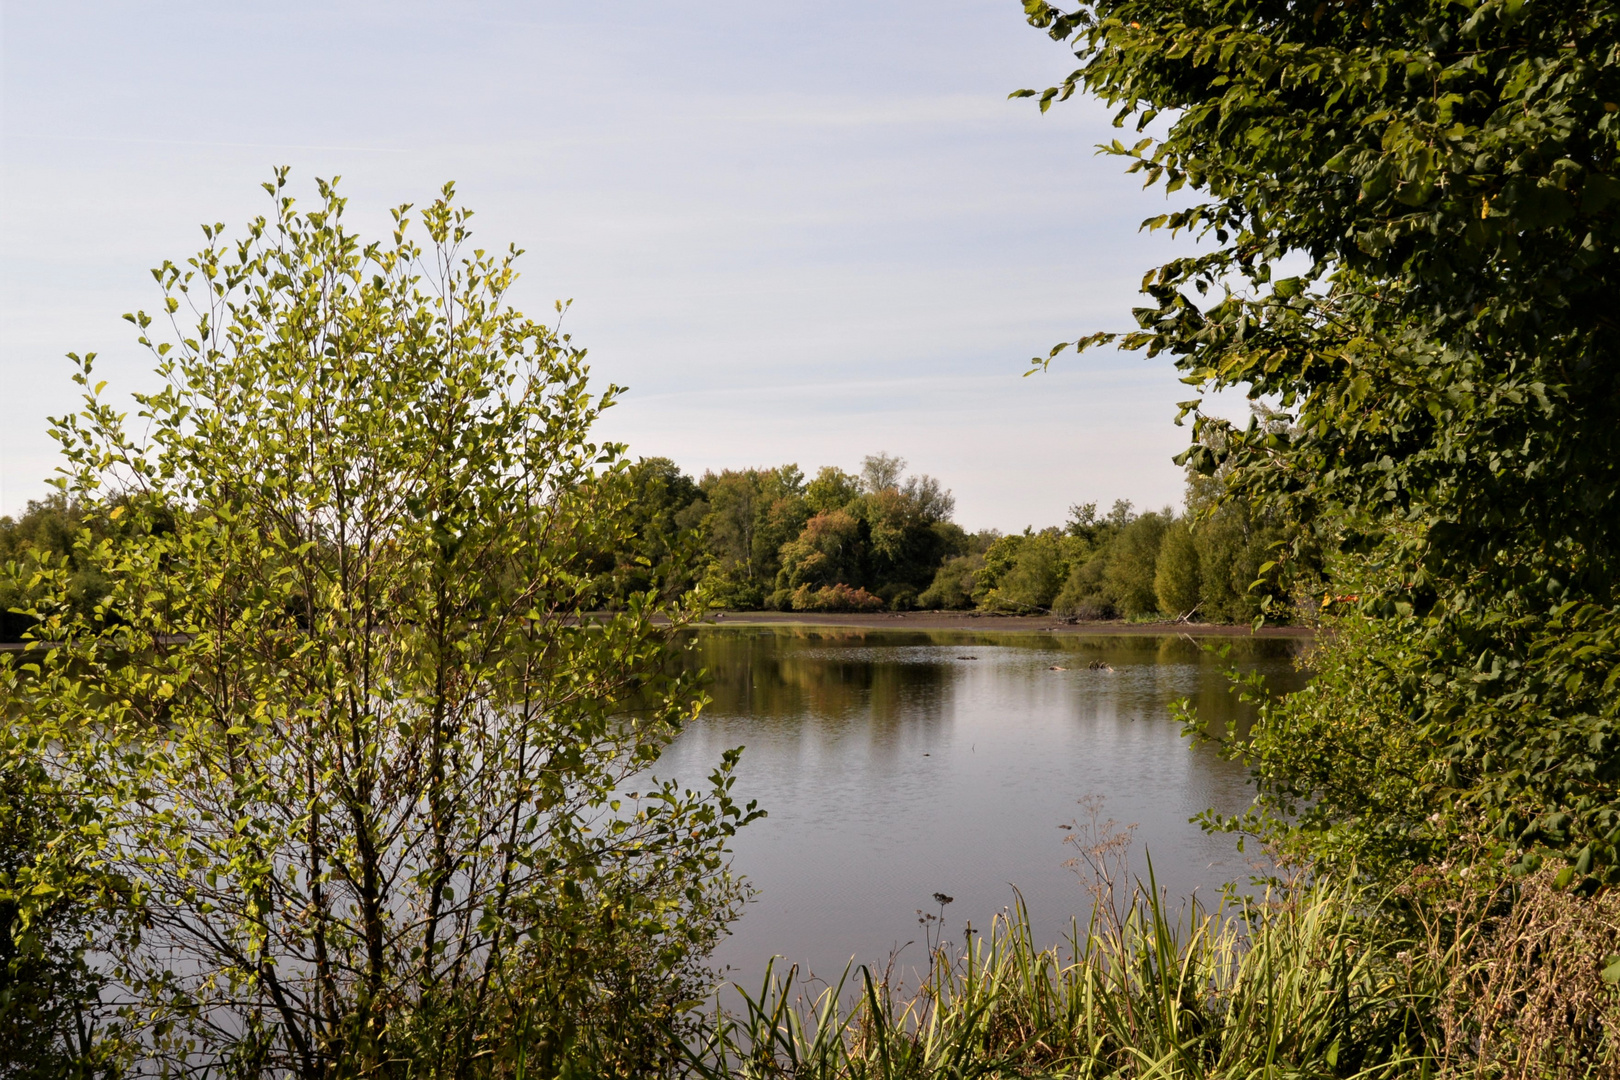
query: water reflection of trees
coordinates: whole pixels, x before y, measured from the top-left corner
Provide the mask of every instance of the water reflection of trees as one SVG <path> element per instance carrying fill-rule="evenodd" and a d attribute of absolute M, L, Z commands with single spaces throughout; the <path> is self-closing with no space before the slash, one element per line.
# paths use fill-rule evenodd
<path fill-rule="evenodd" d="M 1169 719 L 1168 702 L 1185 698 L 1211 733 L 1230 733 L 1244 739 L 1257 715 L 1257 702 L 1239 693 L 1229 676 L 1261 672 L 1268 692 L 1276 696 L 1303 687 L 1307 678 L 1296 662 L 1309 642 L 1299 638 L 1265 638 L 1195 639 L 1189 635 L 1139 636 L 1069 639 L 1064 643 L 1076 656 L 1077 667 L 1096 662 L 1120 672 L 1150 672 L 1148 681 L 1133 680 L 1125 694 L 1109 695 L 1111 707 L 1138 715 L 1159 715 Z M 1076 690 L 1092 709 L 1100 704 L 1095 687 L 1083 687 Z"/>
<path fill-rule="evenodd" d="M 1290 639 L 1240 638 L 1219 642 L 1216 650 L 1186 635 L 1088 636 L 778 626 L 706 629 L 696 633 L 683 662 L 709 672 L 710 716 L 773 720 L 813 720 L 819 725 L 838 725 L 857 719 L 875 725 L 874 735 L 907 723 L 937 721 L 947 714 L 956 689 L 972 669 L 952 654 L 971 655 L 973 648 L 1010 647 L 1032 650 L 1030 656 L 1064 654 L 1058 664 L 1078 671 L 1094 667 L 1127 675 L 1153 673 L 1153 687 L 1141 685 L 1139 678 L 1074 686 L 1091 710 L 1102 704 L 1128 714 L 1162 712 L 1167 701 L 1186 695 L 1214 727 L 1246 731 L 1255 710 L 1229 691 L 1222 670 L 1263 670 L 1274 690 L 1292 689 L 1304 682 L 1291 660 L 1303 643 Z M 898 662 L 907 648 L 927 650 Z"/>
<path fill-rule="evenodd" d="M 707 710 L 711 715 L 768 718 L 814 718 L 820 721 L 837 721 L 859 716 L 885 727 L 916 719 L 937 719 L 945 709 L 949 686 L 960 672 L 945 662 L 894 663 L 891 657 L 879 658 L 862 653 L 871 636 L 865 631 L 794 627 L 741 630 L 705 630 L 697 635 L 685 662 L 709 672 L 708 693 L 713 700 Z M 931 643 L 926 634 L 882 634 L 884 648 Z"/>

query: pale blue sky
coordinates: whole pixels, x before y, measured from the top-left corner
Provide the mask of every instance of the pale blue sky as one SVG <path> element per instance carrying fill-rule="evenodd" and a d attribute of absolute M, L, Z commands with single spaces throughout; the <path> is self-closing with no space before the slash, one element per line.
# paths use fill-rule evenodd
<path fill-rule="evenodd" d="M 75 407 L 63 352 L 96 350 L 114 390 L 149 385 L 149 361 L 120 314 L 159 301 L 147 267 L 194 252 L 203 220 L 239 224 L 269 208 L 258 186 L 278 163 L 292 165 L 297 193 L 313 195 L 311 177 L 342 174 L 354 225 L 379 231 L 389 205 L 428 201 L 444 179 L 455 179 L 485 245 L 526 247 L 518 305 L 539 316 L 559 297 L 576 301 L 568 322 L 599 377 L 631 387 L 600 433 L 628 442 L 633 455 L 670 455 L 689 471 L 792 462 L 853 468 L 870 451 L 897 453 L 954 489 L 963 525 L 1009 529 L 1060 522 L 1070 502 L 1126 497 L 1149 506 L 1180 500 L 1174 401 L 1188 396 L 1166 361 L 1097 353 L 1024 380 L 1026 358 L 1089 329 L 1126 326 L 1142 273 L 1172 250 L 1136 225 L 1165 205 L 1092 147 L 1115 136 L 1098 104 L 1076 100 L 1043 116 L 1008 91 L 1053 83 L 1073 66 L 1067 52 L 1024 23 L 1017 0 L 622 3 L 92 3 L 4 4 L 0 304 L 0 512 L 18 510 L 56 465 L 44 418 Z"/>

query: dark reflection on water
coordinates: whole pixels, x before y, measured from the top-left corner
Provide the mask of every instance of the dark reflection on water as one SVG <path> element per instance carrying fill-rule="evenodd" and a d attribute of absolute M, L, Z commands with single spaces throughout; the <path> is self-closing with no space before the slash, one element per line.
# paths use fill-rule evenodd
<path fill-rule="evenodd" d="M 1301 643 L 1284 639 L 1235 639 L 1224 661 L 1185 637 L 1111 637 L 775 627 L 703 630 L 697 634 L 686 662 L 710 671 L 712 704 L 669 750 L 656 772 L 696 783 L 727 747 L 744 745 L 736 794 L 759 800 L 770 816 L 744 830 L 735 843 L 735 866 L 760 892 L 716 957 L 751 981 L 774 953 L 833 979 L 852 956 L 881 965 L 896 947 L 920 937 L 916 909 L 933 909 L 932 893 L 952 895 L 946 923 L 956 940 L 964 920 L 983 927 L 1020 889 L 1039 932 L 1053 941 L 1086 904 L 1059 827 L 1083 815 L 1078 798 L 1102 796 L 1105 815 L 1136 826 L 1136 869 L 1145 873 L 1144 848 L 1171 895 L 1213 895 L 1223 881 L 1243 880 L 1250 869 L 1229 838 L 1207 836 L 1187 819 L 1209 807 L 1231 814 L 1249 803 L 1245 770 L 1185 741 L 1168 710 L 1174 699 L 1191 697 L 1207 717 L 1241 729 L 1253 714 L 1229 692 L 1224 669 L 1260 670 L 1274 690 L 1291 690 L 1304 682 L 1292 660 Z"/>

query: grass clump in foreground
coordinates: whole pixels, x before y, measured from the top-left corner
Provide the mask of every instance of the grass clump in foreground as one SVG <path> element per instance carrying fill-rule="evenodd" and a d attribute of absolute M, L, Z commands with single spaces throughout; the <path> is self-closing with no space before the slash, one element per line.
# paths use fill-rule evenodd
<path fill-rule="evenodd" d="M 1619 948 L 1620 902 L 1611 896 L 1584 898 L 1554 887 L 1548 875 L 1463 894 L 1434 879 L 1404 899 L 1411 933 L 1393 934 L 1364 889 L 1324 880 L 1219 907 L 1171 913 L 1151 884 L 1130 890 L 1128 902 L 1100 901 L 1058 948 L 1038 949 L 1021 903 L 958 948 L 937 946 L 914 992 L 864 967 L 816 995 L 769 969 L 758 996 L 744 992 L 735 1012 L 718 1009 L 691 1063 L 705 1077 L 735 1080 L 1051 1076 L 1157 1078 L 1252 1077 L 1620 1077 L 1620 992 L 1602 976 Z"/>

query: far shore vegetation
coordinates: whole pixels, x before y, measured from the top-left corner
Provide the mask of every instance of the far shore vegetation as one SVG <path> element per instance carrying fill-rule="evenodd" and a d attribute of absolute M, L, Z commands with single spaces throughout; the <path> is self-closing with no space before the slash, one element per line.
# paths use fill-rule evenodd
<path fill-rule="evenodd" d="M 712 605 L 733 610 L 820 611 L 978 610 L 1095 619 L 1160 617 L 1246 623 L 1267 610 L 1284 617 L 1293 591 L 1311 581 L 1309 556 L 1292 558 L 1282 550 L 1290 534 L 1282 521 L 1219 498 L 1219 480 L 1191 477 L 1184 508 L 1141 511 L 1123 499 L 1102 512 L 1096 503 L 1075 504 L 1065 522 L 1003 534 L 997 529 L 968 533 L 953 521 L 954 499 L 939 478 L 905 474 L 906 461 L 880 452 L 866 457 L 856 473 L 825 465 L 810 478 L 796 465 L 710 472 L 695 480 L 667 458 L 642 459 L 627 471 L 638 543 L 612 555 L 613 569 L 628 594 L 655 583 L 667 589 L 697 588 Z M 684 549 L 693 556 L 683 564 L 675 555 Z"/>
<path fill-rule="evenodd" d="M 695 479 L 666 457 L 643 458 L 602 482 L 619 486 L 631 529 L 620 545 L 594 551 L 591 566 L 605 578 L 601 604 L 618 609 L 649 588 L 671 598 L 695 590 L 711 607 L 739 611 L 860 612 L 929 610 L 1040 614 L 1083 620 L 1162 618 L 1186 622 L 1247 623 L 1264 614 L 1273 622 L 1290 620 L 1295 600 L 1313 601 L 1318 584 L 1310 556 L 1289 560 L 1283 523 L 1219 497 L 1219 482 L 1192 475 L 1184 507 L 1139 512 L 1129 501 L 1116 501 L 1104 514 L 1095 503 L 1076 504 L 1063 524 L 1004 534 L 995 529 L 969 533 L 953 522 L 954 498 L 937 478 L 904 475 L 904 460 L 882 453 L 866 456 L 857 474 L 827 465 L 809 479 L 797 465 L 709 472 Z M 114 539 L 107 512 L 58 495 L 33 502 L 17 518 L 0 517 L 0 561 L 20 559 L 35 550 L 67 565 L 73 601 L 88 612 L 105 593 L 109 582 L 74 554 L 78 530 Z M 0 583 L 0 641 L 18 642 L 30 624 L 28 586 L 14 577 Z"/>

